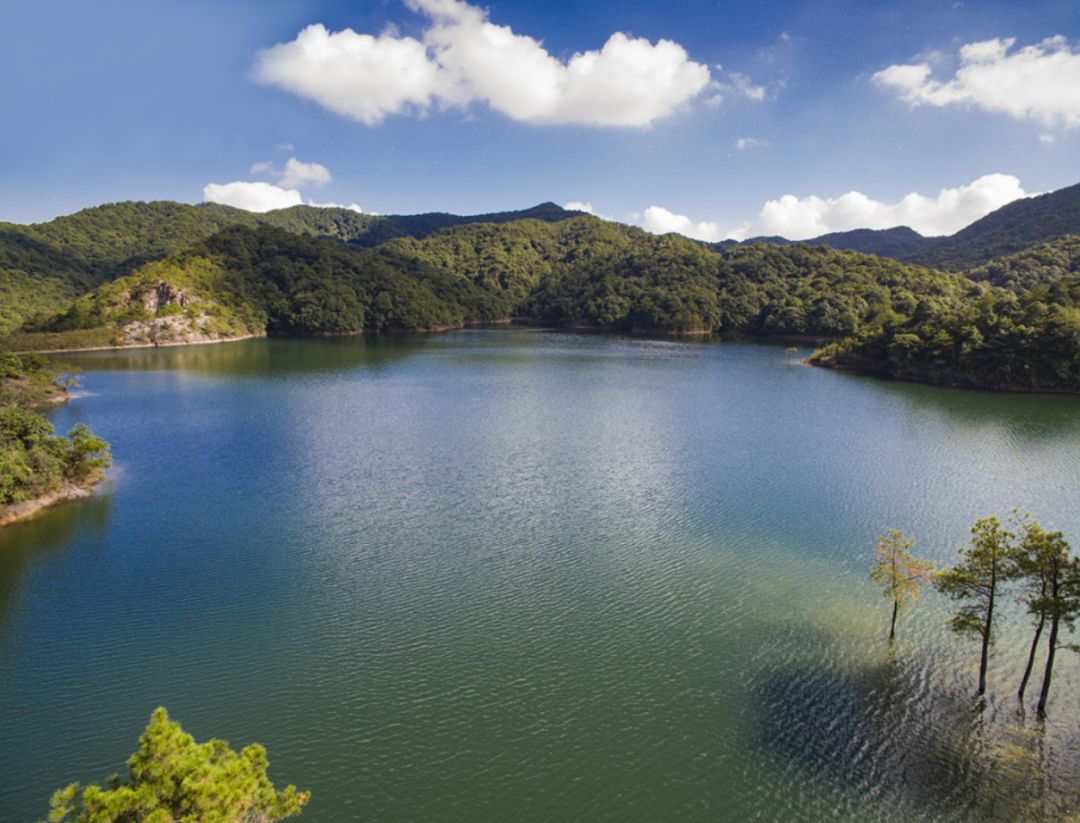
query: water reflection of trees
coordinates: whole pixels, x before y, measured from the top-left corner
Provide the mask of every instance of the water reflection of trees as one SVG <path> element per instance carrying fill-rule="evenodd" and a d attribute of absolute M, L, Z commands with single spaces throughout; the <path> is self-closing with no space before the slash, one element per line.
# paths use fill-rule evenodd
<path fill-rule="evenodd" d="M 1004 428 L 1021 440 L 1046 438 L 1071 439 L 1080 434 L 1080 396 L 1021 393 L 961 389 L 927 385 L 876 376 L 834 371 L 831 376 L 835 379 L 862 385 L 884 395 L 887 399 L 916 414 L 937 419 L 946 424 L 967 427 L 990 426 Z"/>
<path fill-rule="evenodd" d="M 28 520 L 11 524 L 0 529 L 0 637 L 7 636 L 10 609 L 19 592 L 25 584 L 23 577 L 30 564 L 49 556 L 69 549 L 76 539 L 85 542 L 99 541 L 106 531 L 110 516 L 112 500 L 107 481 L 102 490 L 90 498 L 63 503 Z"/>
<path fill-rule="evenodd" d="M 925 659 L 888 655 L 878 664 L 856 669 L 804 664 L 772 671 L 757 694 L 758 731 L 762 743 L 807 776 L 869 800 L 913 803 L 931 814 L 976 821 L 1060 820 L 1080 807 L 1080 729 L 1069 723 L 1048 728 L 1035 718 L 990 708 L 936 674 Z"/>
<path fill-rule="evenodd" d="M 231 377 L 261 377 L 301 373 L 332 372 L 360 368 L 383 368 L 411 356 L 430 344 L 429 336 L 365 336 L 303 339 L 257 339 L 218 344 L 116 350 L 61 354 L 57 359 L 86 371 L 154 371 L 187 370 L 212 376 Z"/>

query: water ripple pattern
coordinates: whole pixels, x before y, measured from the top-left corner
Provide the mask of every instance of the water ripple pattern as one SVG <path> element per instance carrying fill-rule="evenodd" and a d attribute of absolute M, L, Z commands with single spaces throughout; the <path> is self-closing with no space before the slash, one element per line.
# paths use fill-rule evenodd
<path fill-rule="evenodd" d="M 196 736 L 266 744 L 273 778 L 314 791 L 304 820 L 455 821 L 967 821 L 1047 819 L 1078 811 L 1080 657 L 1061 652 L 1050 718 L 1044 726 L 1018 714 L 1013 697 L 1030 630 L 1013 601 L 992 658 L 989 699 L 979 707 L 972 698 L 978 649 L 945 631 L 949 605 L 931 593 L 902 619 L 894 648 L 884 643 L 888 609 L 867 578 L 874 537 L 892 526 L 918 535 L 918 551 L 938 563 L 950 562 L 974 518 L 1020 506 L 1080 544 L 1080 399 L 962 392 L 857 377 L 799 366 L 778 346 L 645 340 L 504 328 L 417 338 L 245 342 L 213 347 L 80 355 L 84 391 L 53 416 L 59 430 L 81 419 L 113 443 L 117 464 L 100 495 L 0 532 L 0 809 L 5 820 L 38 820 L 52 790 L 72 780 L 99 781 L 120 770 L 151 710 L 161 703 Z"/>

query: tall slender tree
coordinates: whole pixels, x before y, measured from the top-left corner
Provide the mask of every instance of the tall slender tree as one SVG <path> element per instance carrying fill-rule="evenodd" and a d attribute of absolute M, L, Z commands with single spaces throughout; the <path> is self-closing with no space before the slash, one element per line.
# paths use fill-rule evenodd
<path fill-rule="evenodd" d="M 1015 552 L 1012 533 L 1006 530 L 995 516 L 978 520 L 972 528 L 969 545 L 959 550 L 962 559 L 956 566 L 938 575 L 935 581 L 938 590 L 963 603 L 948 623 L 958 634 L 972 634 L 981 639 L 978 694 L 983 695 L 986 689 L 986 674 L 996 600 L 1000 585 L 1015 574 Z"/>
<path fill-rule="evenodd" d="M 1047 594 L 1040 606 L 1045 609 L 1050 621 L 1050 629 L 1046 662 L 1037 710 L 1040 715 L 1045 714 L 1049 696 L 1056 650 L 1061 645 L 1060 629 L 1065 626 L 1071 631 L 1080 615 L 1080 559 L 1070 557 L 1067 543 L 1062 540 L 1059 545 L 1059 551 L 1052 556 L 1048 578 Z"/>
<path fill-rule="evenodd" d="M 931 564 L 913 557 L 909 551 L 915 545 L 915 540 L 906 536 L 901 530 L 888 530 L 886 535 L 878 537 L 875 546 L 877 561 L 871 572 L 871 579 L 882 587 L 884 597 L 892 602 L 892 611 L 889 635 L 890 642 L 894 639 L 897 618 L 906 598 L 913 602 L 918 598 L 922 582 L 930 582 L 933 577 Z"/>
<path fill-rule="evenodd" d="M 1022 702 L 1033 669 L 1039 643 L 1048 618 L 1049 604 L 1048 594 L 1054 572 L 1055 559 L 1068 549 L 1060 532 L 1047 532 L 1035 520 L 1025 517 L 1019 521 L 1020 540 L 1017 547 L 1016 571 L 1022 585 L 1021 599 L 1026 605 L 1035 622 L 1035 627 L 1024 672 L 1018 690 L 1018 698 Z"/>

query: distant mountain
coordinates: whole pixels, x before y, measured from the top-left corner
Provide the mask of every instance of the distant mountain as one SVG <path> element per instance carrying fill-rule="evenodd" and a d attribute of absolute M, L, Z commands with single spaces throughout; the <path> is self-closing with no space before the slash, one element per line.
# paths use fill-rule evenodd
<path fill-rule="evenodd" d="M 958 270 L 984 263 L 994 258 L 1015 253 L 1035 245 L 1070 234 L 1080 234 L 1080 184 L 1050 193 L 1015 201 L 995 211 L 951 236 L 938 239 L 926 248 L 903 257 L 906 261 L 939 268 Z"/>
<path fill-rule="evenodd" d="M 884 230 L 860 229 L 823 235 L 806 242 L 812 245 L 823 245 L 842 250 L 854 251 L 902 260 L 933 246 L 939 238 L 928 238 L 908 227 L 903 226 Z"/>
<path fill-rule="evenodd" d="M 752 243 L 718 250 L 677 235 L 660 235 L 544 204 L 532 210 L 463 217 L 442 214 L 384 217 L 306 207 L 257 216 L 212 205 L 120 204 L 35 227 L 0 227 L 0 261 L 22 267 L 0 270 L 0 309 L 8 329 L 22 328 L 5 342 L 16 350 L 210 341 L 265 334 L 312 335 L 442 329 L 511 318 L 565 328 L 691 334 L 721 333 L 837 340 L 819 352 L 817 363 L 955 385 L 1080 392 L 1080 239 L 1059 238 L 969 271 L 969 276 L 816 244 Z M 917 244 L 913 231 L 844 233 L 832 242 Z M 168 249 L 221 223 L 223 229 L 86 290 L 86 282 Z M 37 318 L 19 323 L 19 314 L 32 308 Z"/>
<path fill-rule="evenodd" d="M 926 237 L 905 226 L 882 230 L 862 229 L 828 234 L 798 242 L 875 255 L 951 271 L 960 271 L 1071 234 L 1080 234 L 1080 184 L 1047 194 L 1015 201 L 991 213 L 951 236 Z M 753 237 L 740 243 L 729 241 L 708 245 L 717 250 L 735 245 L 750 245 L 764 243 L 783 246 L 795 242 L 782 237 Z"/>

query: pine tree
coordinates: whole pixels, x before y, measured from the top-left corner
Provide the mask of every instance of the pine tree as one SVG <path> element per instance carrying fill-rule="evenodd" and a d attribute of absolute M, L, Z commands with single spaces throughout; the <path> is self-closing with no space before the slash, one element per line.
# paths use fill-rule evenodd
<path fill-rule="evenodd" d="M 175 722 L 170 720 L 165 708 L 157 708 L 140 739 L 138 749 L 128 761 L 129 778 L 126 782 L 115 777 L 107 790 L 95 785 L 81 786 L 76 782 L 54 793 L 50 805 L 49 823 L 235 823 L 271 823 L 299 813 L 309 796 L 291 785 L 277 792 L 265 774 L 268 764 L 265 748 L 257 744 L 249 745 L 238 753 L 230 749 L 225 741 L 214 739 L 200 745 Z"/>
<path fill-rule="evenodd" d="M 986 675 L 996 599 L 1000 585 L 1015 574 L 1015 551 L 1012 534 L 1004 529 L 996 516 L 978 520 L 972 528 L 972 536 L 968 546 L 960 549 L 961 563 L 938 575 L 934 583 L 939 590 L 963 604 L 949 621 L 950 628 L 960 634 L 973 634 L 981 639 L 978 695 L 984 694 L 986 689 Z"/>
<path fill-rule="evenodd" d="M 871 579 L 882 587 L 884 597 L 892 602 L 892 612 L 889 635 L 889 641 L 894 639 L 897 616 L 907 597 L 913 602 L 919 597 L 921 584 L 932 579 L 931 563 L 919 560 L 909 553 L 915 542 L 913 538 L 907 538 L 901 530 L 889 530 L 885 536 L 879 536 L 875 546 L 877 561 L 871 572 Z"/>

